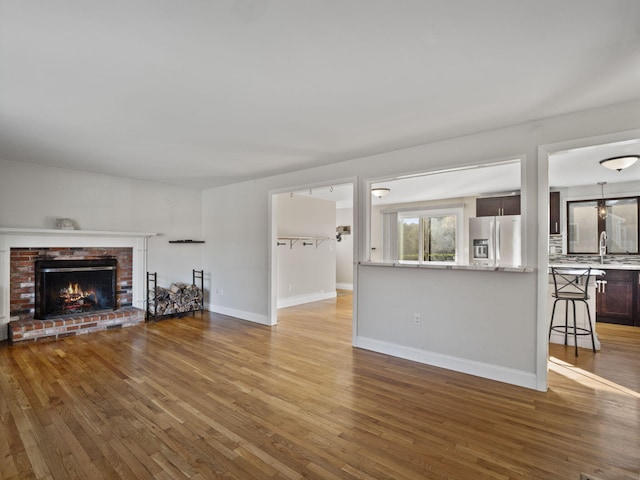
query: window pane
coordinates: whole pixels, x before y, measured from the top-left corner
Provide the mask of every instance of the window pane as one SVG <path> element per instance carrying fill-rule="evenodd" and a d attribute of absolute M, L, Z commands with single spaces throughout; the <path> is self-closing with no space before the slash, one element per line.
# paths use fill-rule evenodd
<path fill-rule="evenodd" d="M 638 253 L 638 206 L 636 197 L 631 199 L 609 200 L 605 202 L 608 208 L 608 214 L 606 219 L 607 243 L 607 253 Z"/>
<path fill-rule="evenodd" d="M 587 201 L 583 202 L 568 202 L 568 219 L 569 223 L 568 242 L 568 253 L 598 253 L 598 242 L 599 238 L 597 208 L 597 201 Z"/>
<path fill-rule="evenodd" d="M 404 218 L 399 222 L 400 228 L 400 235 L 401 239 L 400 244 L 399 260 L 410 261 L 418 261 L 419 247 L 419 218 Z"/>
<path fill-rule="evenodd" d="M 447 261 L 454 262 L 456 258 L 456 215 L 446 215 L 448 216 L 430 217 L 425 218 L 424 247 L 425 256 L 424 254 L 425 261 Z"/>

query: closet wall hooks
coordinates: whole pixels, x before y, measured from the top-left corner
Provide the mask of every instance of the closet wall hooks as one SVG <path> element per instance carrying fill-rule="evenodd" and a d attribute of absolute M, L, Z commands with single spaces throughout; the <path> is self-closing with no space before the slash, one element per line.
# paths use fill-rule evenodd
<path fill-rule="evenodd" d="M 291 250 L 296 243 L 301 242 L 303 246 L 310 246 L 315 245 L 316 249 L 320 245 L 326 241 L 335 240 L 335 238 L 327 237 L 315 237 L 279 236 L 277 242 L 277 246 L 283 246 L 288 244 Z"/>

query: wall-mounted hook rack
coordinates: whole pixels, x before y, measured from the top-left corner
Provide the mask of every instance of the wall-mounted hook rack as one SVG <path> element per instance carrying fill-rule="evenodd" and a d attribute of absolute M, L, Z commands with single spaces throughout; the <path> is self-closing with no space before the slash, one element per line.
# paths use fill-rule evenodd
<path fill-rule="evenodd" d="M 303 246 L 310 246 L 315 244 L 316 249 L 324 242 L 330 240 L 335 240 L 335 238 L 329 237 L 294 237 L 284 236 L 282 237 L 278 237 L 277 246 L 289 245 L 291 250 L 296 243 L 301 241 Z"/>

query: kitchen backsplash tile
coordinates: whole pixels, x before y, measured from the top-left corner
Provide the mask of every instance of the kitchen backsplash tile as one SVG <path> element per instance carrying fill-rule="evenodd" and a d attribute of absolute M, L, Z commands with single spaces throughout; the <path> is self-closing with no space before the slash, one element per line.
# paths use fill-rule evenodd
<path fill-rule="evenodd" d="M 563 250 L 563 235 L 549 235 L 549 255 L 561 255 Z"/>
<path fill-rule="evenodd" d="M 559 235 L 549 235 L 549 262 L 556 264 L 568 263 L 589 264 L 600 263 L 600 257 L 597 255 L 563 255 L 563 236 Z M 612 255 L 604 255 L 604 264 L 613 264 L 640 265 L 640 255 Z"/>

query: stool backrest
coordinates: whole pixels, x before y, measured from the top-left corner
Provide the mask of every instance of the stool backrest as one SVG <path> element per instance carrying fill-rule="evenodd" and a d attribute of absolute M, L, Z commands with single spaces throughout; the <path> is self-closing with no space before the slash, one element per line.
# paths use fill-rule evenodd
<path fill-rule="evenodd" d="M 591 267 L 583 268 L 569 268 L 551 267 L 551 272 L 553 276 L 555 295 L 557 297 L 566 294 L 571 294 L 574 298 L 581 296 L 584 300 L 588 299 L 588 287 L 591 274 Z"/>

